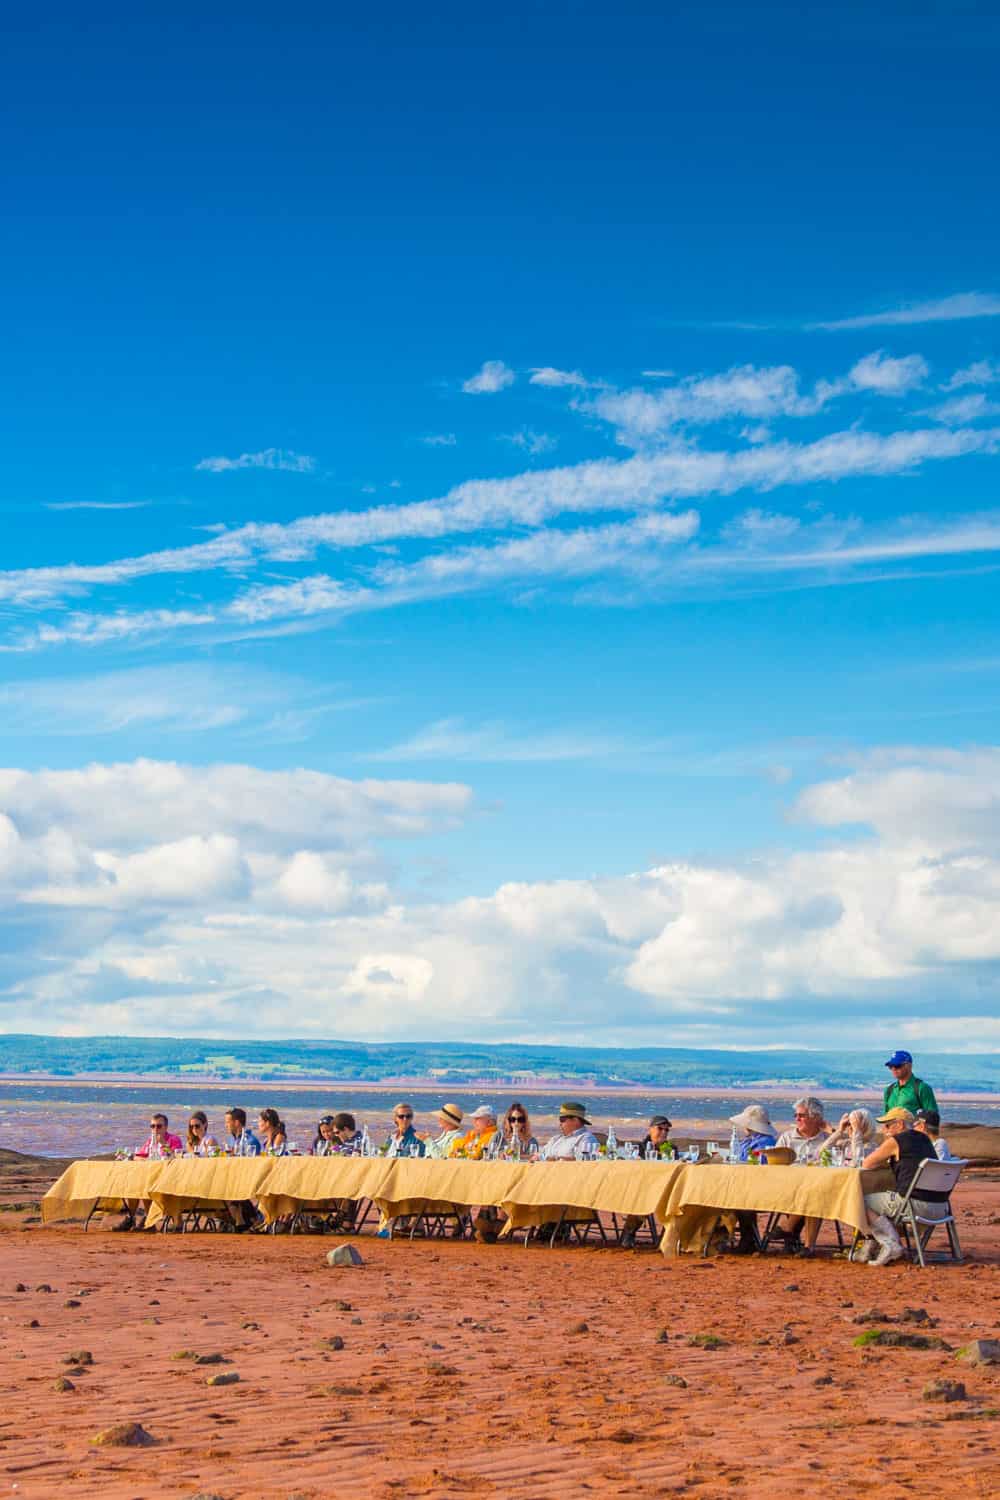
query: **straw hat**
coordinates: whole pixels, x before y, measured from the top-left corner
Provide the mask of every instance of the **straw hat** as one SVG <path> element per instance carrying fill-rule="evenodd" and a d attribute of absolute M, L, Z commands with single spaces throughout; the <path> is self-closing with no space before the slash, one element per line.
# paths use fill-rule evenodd
<path fill-rule="evenodd" d="M 586 1107 L 577 1101 L 567 1101 L 560 1104 L 559 1113 L 559 1119 L 561 1120 L 566 1118 L 577 1117 L 581 1119 L 584 1125 L 590 1125 L 591 1122 L 586 1117 Z"/>
<path fill-rule="evenodd" d="M 441 1106 L 438 1111 L 439 1115 L 443 1116 L 456 1126 L 460 1125 L 463 1119 L 463 1112 L 461 1108 L 453 1103 L 446 1103 Z"/>
<path fill-rule="evenodd" d="M 747 1106 L 744 1110 L 730 1118 L 730 1122 L 740 1128 L 746 1129 L 749 1133 L 774 1135 L 775 1131 L 766 1108 L 762 1105 L 754 1104 Z"/>
<path fill-rule="evenodd" d="M 910 1128 L 914 1122 L 914 1114 L 909 1110 L 898 1106 L 890 1109 L 884 1114 L 876 1118 L 880 1124 L 899 1121 L 903 1122 Z"/>

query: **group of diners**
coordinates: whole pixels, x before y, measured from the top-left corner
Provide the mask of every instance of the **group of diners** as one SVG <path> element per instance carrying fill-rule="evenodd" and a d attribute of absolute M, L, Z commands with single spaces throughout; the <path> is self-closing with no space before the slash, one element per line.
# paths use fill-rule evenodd
<path fill-rule="evenodd" d="M 853 1258 L 882 1266 L 901 1257 L 904 1250 L 892 1219 L 925 1159 L 955 1160 L 940 1132 L 940 1117 L 932 1087 L 914 1076 L 911 1054 L 898 1050 L 886 1063 L 894 1081 L 884 1090 L 882 1114 L 860 1107 L 844 1112 L 835 1127 L 827 1122 L 823 1104 L 810 1094 L 794 1101 L 794 1123 L 783 1132 L 776 1129 L 764 1104 L 751 1104 L 729 1119 L 733 1129 L 731 1159 L 737 1164 L 761 1160 L 771 1148 L 790 1148 L 797 1164 L 808 1165 L 824 1162 L 863 1168 L 887 1167 L 894 1177 L 893 1189 L 865 1194 L 870 1231 Z M 515 1100 L 502 1115 L 484 1103 L 466 1119 L 462 1107 L 448 1101 L 435 1112 L 436 1132 L 416 1130 L 413 1105 L 401 1100 L 393 1110 L 392 1130 L 377 1149 L 349 1111 L 321 1116 L 309 1154 L 317 1156 L 356 1156 L 369 1153 L 387 1158 L 552 1161 L 589 1159 L 604 1149 L 581 1102 L 568 1100 L 559 1106 L 557 1131 L 540 1147 L 524 1105 Z M 273 1107 L 259 1111 L 257 1133 L 248 1126 L 245 1109 L 232 1105 L 225 1113 L 226 1144 L 209 1133 L 207 1115 L 199 1109 L 190 1114 L 185 1142 L 169 1131 L 167 1115 L 151 1114 L 149 1139 L 134 1154 L 139 1158 L 230 1155 L 235 1157 L 284 1156 L 292 1152 L 284 1123 Z M 822 1220 L 783 1214 L 775 1229 L 789 1253 L 812 1256 Z M 671 1122 L 664 1114 L 653 1115 L 637 1154 L 646 1158 L 675 1155 L 670 1136 Z M 913 1201 L 926 1219 L 947 1217 L 948 1195 L 925 1190 Z M 738 1252 L 748 1253 L 757 1247 L 756 1215 L 741 1211 Z M 626 1220 L 623 1244 L 634 1243 L 636 1223 Z"/>

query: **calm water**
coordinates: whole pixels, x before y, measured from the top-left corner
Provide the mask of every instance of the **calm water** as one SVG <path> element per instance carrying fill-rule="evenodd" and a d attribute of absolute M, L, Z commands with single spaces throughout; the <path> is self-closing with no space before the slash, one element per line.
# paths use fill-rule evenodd
<path fill-rule="evenodd" d="M 201 1107 L 209 1117 L 211 1131 L 222 1139 L 226 1106 L 240 1103 L 254 1124 L 260 1107 L 276 1107 L 287 1123 L 289 1138 L 305 1151 L 312 1144 L 318 1115 L 347 1109 L 377 1137 L 388 1131 L 398 1091 L 353 1092 L 348 1085 L 335 1093 L 323 1088 L 290 1091 L 278 1085 L 249 1088 L 146 1083 L 114 1090 L 92 1082 L 67 1086 L 0 1084 L 0 1147 L 53 1156 L 82 1156 L 107 1153 L 119 1146 L 135 1147 L 147 1138 L 151 1109 L 166 1111 L 172 1131 L 183 1136 L 190 1110 Z M 728 1136 L 727 1118 L 744 1107 L 748 1096 L 684 1097 L 653 1093 L 632 1096 L 598 1095 L 587 1100 L 591 1120 L 604 1127 L 612 1121 L 630 1135 L 656 1111 L 707 1130 L 717 1129 L 721 1141 Z M 444 1097 L 439 1091 L 409 1090 L 418 1130 L 436 1129 L 432 1115 L 444 1098 L 456 1103 L 468 1114 L 483 1102 L 503 1110 L 512 1096 L 451 1089 Z M 560 1102 L 567 1097 L 566 1092 L 530 1096 L 526 1102 L 529 1115 L 544 1136 L 552 1132 Z M 944 1120 L 1000 1125 L 1000 1106 L 994 1104 L 945 1106 Z M 798 1091 L 790 1090 L 785 1100 L 770 1100 L 771 1118 L 783 1127 L 790 1122 L 790 1106 Z M 833 1102 L 827 1116 L 837 1119 L 845 1106 Z"/>

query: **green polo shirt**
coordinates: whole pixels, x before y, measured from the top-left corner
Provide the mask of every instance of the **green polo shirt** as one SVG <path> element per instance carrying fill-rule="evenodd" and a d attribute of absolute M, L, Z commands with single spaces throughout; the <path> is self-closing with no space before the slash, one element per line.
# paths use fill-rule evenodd
<path fill-rule="evenodd" d="M 928 1084 L 912 1075 L 904 1084 L 894 1080 L 884 1091 L 883 1115 L 892 1108 L 901 1107 L 909 1110 L 914 1113 L 919 1109 L 934 1110 L 938 1108 L 933 1090 Z"/>

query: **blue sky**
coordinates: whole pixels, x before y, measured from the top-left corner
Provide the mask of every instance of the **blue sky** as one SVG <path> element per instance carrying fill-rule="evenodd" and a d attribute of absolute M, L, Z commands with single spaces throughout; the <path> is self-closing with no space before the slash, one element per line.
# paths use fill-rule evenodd
<path fill-rule="evenodd" d="M 10 1029 L 389 1036 L 797 1045 L 841 1040 L 845 1015 L 873 1037 L 971 1049 L 995 1044 L 1000 921 L 999 576 L 1000 323 L 995 91 L 1000 19 L 975 7 L 583 7 L 514 7 L 501 18 L 383 6 L 362 17 L 328 6 L 175 8 L 168 17 L 57 8 L 19 23 L 1 66 L 10 163 L 3 273 L 0 631 L 0 870 L 7 958 L 0 967 L 0 1022 Z"/>

